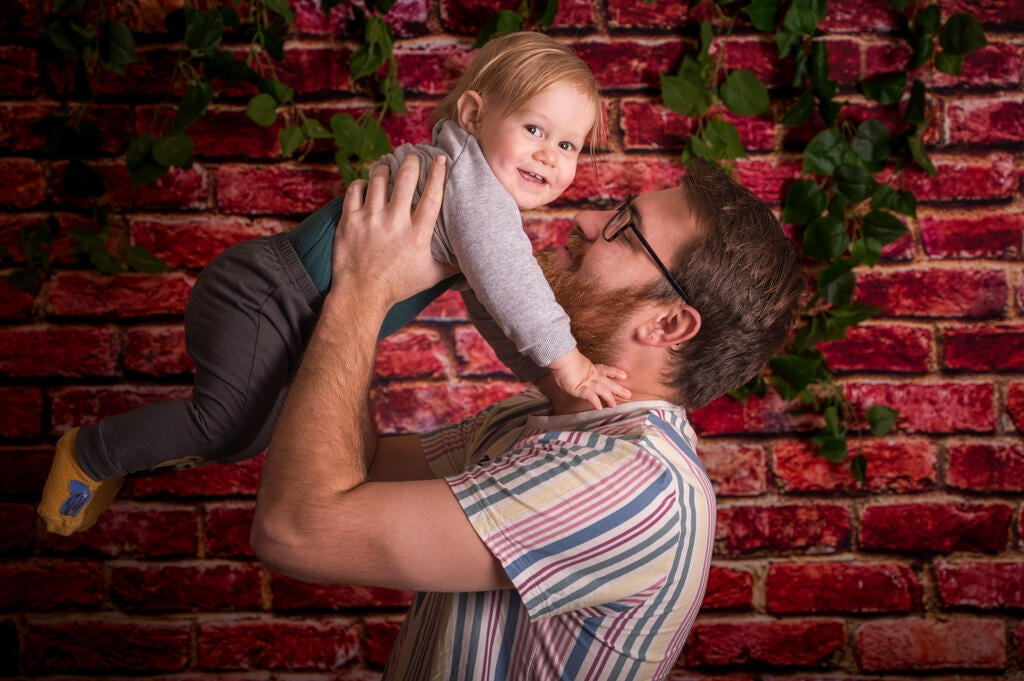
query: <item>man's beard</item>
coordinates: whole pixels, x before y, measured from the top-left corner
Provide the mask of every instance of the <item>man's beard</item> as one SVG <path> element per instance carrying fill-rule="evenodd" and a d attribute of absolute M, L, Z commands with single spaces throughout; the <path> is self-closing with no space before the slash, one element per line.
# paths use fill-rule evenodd
<path fill-rule="evenodd" d="M 583 254 L 581 237 L 577 232 L 570 232 L 567 245 L 573 263 L 567 268 L 560 266 L 556 252 L 544 252 L 537 255 L 537 260 L 554 293 L 556 300 L 570 318 L 572 332 L 580 352 L 593 362 L 613 366 L 622 339 L 620 333 L 624 327 L 630 314 L 635 311 L 641 299 L 636 289 L 605 290 L 595 282 L 582 280 L 577 274 Z"/>

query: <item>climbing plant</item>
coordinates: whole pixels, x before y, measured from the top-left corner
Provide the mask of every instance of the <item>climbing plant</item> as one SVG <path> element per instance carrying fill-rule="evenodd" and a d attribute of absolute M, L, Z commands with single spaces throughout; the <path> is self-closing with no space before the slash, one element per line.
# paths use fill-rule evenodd
<path fill-rule="evenodd" d="M 884 248 L 908 233 L 902 218 L 916 218 L 916 197 L 907 187 L 905 171 L 912 166 L 931 175 L 937 174 L 922 141 L 934 114 L 927 95 L 935 70 L 958 76 L 964 56 L 988 44 L 980 25 L 969 13 L 955 13 L 943 19 L 941 8 L 935 3 L 887 0 L 901 16 L 902 33 L 910 47 L 908 60 L 900 67 L 859 81 L 859 92 L 898 121 L 892 130 L 877 119 L 852 120 L 845 112 L 855 93 L 843 94 L 830 76 L 829 45 L 821 26 L 827 12 L 827 0 L 753 0 L 747 4 L 718 0 L 710 4 L 716 21 L 702 20 L 696 51 L 685 55 L 677 72 L 661 76 L 662 100 L 672 110 L 695 119 L 695 131 L 689 135 L 681 160 L 697 157 L 724 163 L 747 155 L 737 128 L 723 116 L 725 110 L 744 117 L 771 114 L 775 101 L 780 123 L 790 129 L 806 125 L 817 115 L 819 130 L 800 151 L 801 175 L 786 190 L 781 219 L 794 226 L 815 285 L 803 308 L 797 330 L 784 352 L 770 360 L 767 371 L 733 395 L 744 399 L 772 385 L 783 398 L 820 415 L 824 424 L 811 436 L 819 454 L 833 462 L 848 461 L 855 478 L 865 479 L 865 456 L 850 451 L 848 436 L 861 432 L 863 422 L 874 435 L 889 433 L 899 413 L 885 405 L 874 405 L 857 414 L 832 375 L 819 344 L 844 338 L 849 328 L 875 315 L 880 309 L 854 300 L 857 266 L 875 266 Z M 772 94 L 751 70 L 725 68 L 727 37 L 741 20 L 773 38 L 779 60 L 792 64 L 792 82 Z"/>

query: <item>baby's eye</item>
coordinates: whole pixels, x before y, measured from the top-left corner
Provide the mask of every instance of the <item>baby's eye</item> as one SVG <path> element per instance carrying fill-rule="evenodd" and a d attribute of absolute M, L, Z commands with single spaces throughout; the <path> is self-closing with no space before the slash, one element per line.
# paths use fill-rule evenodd
<path fill-rule="evenodd" d="M 542 133 L 540 127 L 532 124 L 528 124 L 523 127 L 530 134 L 536 136 L 540 136 Z"/>
<path fill-rule="evenodd" d="M 572 142 L 564 141 L 559 143 L 560 148 L 565 151 L 572 151 L 576 150 L 576 146 Z"/>

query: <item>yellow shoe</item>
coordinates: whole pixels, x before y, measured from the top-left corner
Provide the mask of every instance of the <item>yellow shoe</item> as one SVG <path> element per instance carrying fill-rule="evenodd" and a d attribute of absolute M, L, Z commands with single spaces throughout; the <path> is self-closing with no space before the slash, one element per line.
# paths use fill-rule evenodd
<path fill-rule="evenodd" d="M 57 443 L 55 454 L 38 509 L 38 513 L 44 520 L 48 531 L 66 536 L 74 532 L 87 530 L 96 522 L 99 516 L 114 500 L 124 481 L 123 477 L 110 478 L 100 481 L 93 480 L 80 468 L 75 451 L 75 442 L 78 428 L 74 428 L 63 435 Z"/>

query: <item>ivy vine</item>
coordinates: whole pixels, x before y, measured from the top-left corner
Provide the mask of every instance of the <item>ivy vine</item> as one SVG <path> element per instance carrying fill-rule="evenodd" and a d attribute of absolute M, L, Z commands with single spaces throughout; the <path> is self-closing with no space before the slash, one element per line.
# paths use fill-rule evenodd
<path fill-rule="evenodd" d="M 822 416 L 823 424 L 811 438 L 819 454 L 832 462 L 848 462 L 855 479 L 865 480 L 866 460 L 862 453 L 851 454 L 848 437 L 861 434 L 864 421 L 875 436 L 889 433 L 899 413 L 885 405 L 872 405 L 859 415 L 834 379 L 819 344 L 844 338 L 849 328 L 877 314 L 880 308 L 853 301 L 857 266 L 875 266 L 885 246 L 901 239 L 908 231 L 900 217 L 916 218 L 916 196 L 906 188 L 905 170 L 912 165 L 933 176 L 937 173 L 922 140 L 933 115 L 926 95 L 935 70 L 959 76 L 964 56 L 988 44 L 979 22 L 969 14 L 957 12 L 943 21 L 939 5 L 887 0 L 903 19 L 902 31 L 912 50 L 903 67 L 860 80 L 859 89 L 868 99 L 897 112 L 902 124 L 893 132 L 874 118 L 856 124 L 846 118 L 837 83 L 830 78 L 828 44 L 820 27 L 827 11 L 827 0 L 754 0 L 739 8 L 733 0 L 716 0 L 717 23 L 701 22 L 697 51 L 684 56 L 677 73 L 661 76 L 662 100 L 671 110 L 696 119 L 696 130 L 688 137 L 682 161 L 697 156 L 717 163 L 747 156 L 736 127 L 722 117 L 722 108 L 744 117 L 771 113 L 769 89 L 750 70 L 724 68 L 725 40 L 716 55 L 710 55 L 713 41 L 731 33 L 738 20 L 745 17 L 757 31 L 772 34 L 780 60 L 792 61 L 793 81 L 778 94 L 789 103 L 779 122 L 789 128 L 805 125 L 817 111 L 823 127 L 803 148 L 801 176 L 786 189 L 781 219 L 795 227 L 816 286 L 803 308 L 797 331 L 783 353 L 771 359 L 767 371 L 733 394 L 740 399 L 763 394 L 769 384 L 785 399 Z"/>
<path fill-rule="evenodd" d="M 844 117 L 845 96 L 829 73 L 828 43 L 821 28 L 828 0 L 702 0 L 716 15 L 700 23 L 695 50 L 684 55 L 676 72 L 661 75 L 661 99 L 668 108 L 694 120 L 680 159 L 702 158 L 725 166 L 747 155 L 738 131 L 723 115 L 762 116 L 777 111 L 778 122 L 790 129 L 808 124 L 817 112 L 820 129 L 801 152 L 801 176 L 786 189 L 782 220 L 794 226 L 816 284 L 802 311 L 797 331 L 783 353 L 771 359 L 767 371 L 733 394 L 740 399 L 763 394 L 770 384 L 783 398 L 821 416 L 823 425 L 810 437 L 820 455 L 833 462 L 848 462 L 856 479 L 865 480 L 864 455 L 851 454 L 848 439 L 867 427 L 876 436 L 890 432 L 899 413 L 884 405 L 874 405 L 858 415 L 833 377 L 819 344 L 844 338 L 849 328 L 877 314 L 878 308 L 853 301 L 857 266 L 875 266 L 885 245 L 898 241 L 908 231 L 901 218 L 916 218 L 916 196 L 906 188 L 905 170 L 911 166 L 935 176 L 923 139 L 933 115 L 927 93 L 936 71 L 958 76 L 965 56 L 988 44 L 979 22 L 966 12 L 943 17 L 940 6 L 929 0 L 886 0 L 899 15 L 910 55 L 903 67 L 864 79 L 857 88 L 866 98 L 899 114 L 900 127 L 892 131 L 876 119 L 854 122 Z M 319 140 L 334 140 L 336 166 L 347 184 L 392 147 L 381 124 L 385 116 L 405 114 L 404 91 L 398 82 L 393 35 L 384 18 L 395 0 L 369 0 L 351 5 L 359 38 L 349 64 L 351 79 L 376 102 L 359 116 L 339 113 L 324 123 L 301 108 L 292 89 L 278 78 L 276 67 L 284 58 L 285 36 L 296 20 L 287 0 L 229 0 L 223 3 L 189 0 L 165 19 L 170 37 L 181 45 L 171 78 L 172 89 L 145 131 L 128 145 L 125 163 L 135 187 L 159 179 L 171 168 L 190 168 L 195 144 L 188 132 L 218 96 L 218 83 L 248 83 L 258 91 L 246 103 L 246 115 L 258 126 L 281 124 L 278 139 L 283 157 L 305 158 Z M 8 276 L 12 286 L 35 291 L 50 273 L 52 260 L 71 253 L 105 273 L 162 271 L 166 266 L 146 250 L 128 243 L 122 220 L 110 207 L 106 177 L 93 165 L 101 153 L 102 133 L 90 117 L 97 78 L 123 75 L 137 59 L 134 34 L 126 24 L 108 16 L 103 0 L 55 0 L 41 37 L 46 59 L 70 62 L 69 76 L 60 83 L 60 107 L 32 127 L 47 140 L 42 153 L 68 161 L 62 188 L 65 195 L 91 200 L 95 227 L 69 230 L 69 248 L 57 251 L 59 226 L 55 217 L 21 229 L 20 242 L 27 261 Z M 771 35 L 780 60 L 792 62 L 792 82 L 771 92 L 751 70 L 725 67 L 728 38 L 737 26 Z M 558 0 L 521 0 L 515 10 L 499 10 L 481 27 L 476 47 L 500 33 L 551 25 L 558 10 Z M 321 0 L 325 14 L 343 0 Z M 0 263 L 13 261 L 10 251 L 0 247 Z M 248 45 L 244 59 L 234 56 L 238 45 Z"/>

